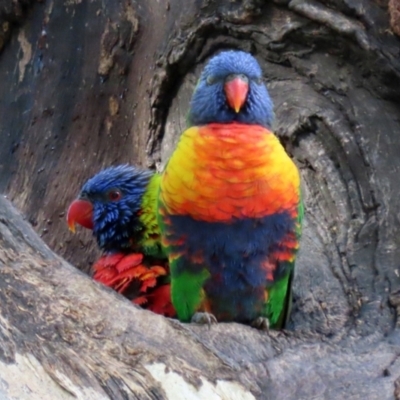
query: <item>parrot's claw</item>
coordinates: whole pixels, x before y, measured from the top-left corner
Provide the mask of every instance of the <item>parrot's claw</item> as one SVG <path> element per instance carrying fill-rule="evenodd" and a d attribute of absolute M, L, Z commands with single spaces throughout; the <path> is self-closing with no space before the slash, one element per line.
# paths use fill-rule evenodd
<path fill-rule="evenodd" d="M 257 329 L 268 332 L 270 324 L 268 318 L 263 317 L 259 317 L 257 318 L 251 322 L 251 326 Z"/>
<path fill-rule="evenodd" d="M 205 312 L 197 312 L 192 316 L 191 321 L 193 323 L 201 324 L 203 325 L 207 324 L 210 328 L 211 324 L 215 324 L 219 322 L 217 321 L 216 317 L 213 314 Z"/>

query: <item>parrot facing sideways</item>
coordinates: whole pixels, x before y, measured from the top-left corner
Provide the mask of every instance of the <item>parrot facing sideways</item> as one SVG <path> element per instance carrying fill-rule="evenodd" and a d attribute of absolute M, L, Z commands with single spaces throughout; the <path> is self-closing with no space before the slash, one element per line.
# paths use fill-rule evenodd
<path fill-rule="evenodd" d="M 104 254 L 93 266 L 94 274 L 92 278 L 114 289 L 137 304 L 157 313 L 172 317 L 176 314 L 171 304 L 168 266 L 167 259 L 162 250 L 159 229 L 156 216 L 157 194 L 160 179 L 160 175 L 148 170 L 142 170 L 132 166 L 122 165 L 108 168 L 101 171 L 85 183 L 77 199 L 72 202 L 68 210 L 67 221 L 70 229 L 75 232 L 75 223 L 92 230 L 99 246 Z"/>
<path fill-rule="evenodd" d="M 181 321 L 204 323 L 223 321 L 235 321 L 249 324 L 260 329 L 282 329 L 290 315 L 292 282 L 295 258 L 299 245 L 303 212 L 298 169 L 270 129 L 273 117 L 273 105 L 263 81 L 261 68 L 254 57 L 242 51 L 224 51 L 212 58 L 204 68 L 193 95 L 188 116 L 189 128 L 183 132 L 176 148 L 165 168 L 160 182 L 158 217 L 164 246 L 168 255 L 171 273 L 171 290 L 172 302 Z"/>

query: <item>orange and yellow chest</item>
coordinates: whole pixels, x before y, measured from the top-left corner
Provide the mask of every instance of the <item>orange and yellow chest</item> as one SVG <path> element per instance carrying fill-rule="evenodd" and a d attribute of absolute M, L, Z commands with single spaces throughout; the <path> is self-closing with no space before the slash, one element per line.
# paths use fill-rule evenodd
<path fill-rule="evenodd" d="M 298 170 L 274 134 L 261 126 L 234 123 L 230 124 L 211 124 L 206 126 L 189 128 L 182 135 L 176 149 L 168 163 L 162 177 L 160 188 L 161 201 L 171 215 L 189 215 L 196 219 L 217 222 L 224 222 L 237 218 L 259 218 L 287 210 L 296 211 L 299 200 L 300 179 Z"/>

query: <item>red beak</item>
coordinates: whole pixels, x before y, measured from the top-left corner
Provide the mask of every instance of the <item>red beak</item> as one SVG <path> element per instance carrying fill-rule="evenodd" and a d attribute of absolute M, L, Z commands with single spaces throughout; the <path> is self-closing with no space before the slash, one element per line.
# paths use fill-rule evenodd
<path fill-rule="evenodd" d="M 67 222 L 70 230 L 75 234 L 75 225 L 76 223 L 88 229 L 93 229 L 93 207 L 92 203 L 86 200 L 80 199 L 75 199 L 69 207 L 67 215 Z"/>
<path fill-rule="evenodd" d="M 243 75 L 232 75 L 227 78 L 224 87 L 225 93 L 229 106 L 234 109 L 237 114 L 242 107 L 245 102 L 247 98 L 249 87 L 248 78 Z"/>

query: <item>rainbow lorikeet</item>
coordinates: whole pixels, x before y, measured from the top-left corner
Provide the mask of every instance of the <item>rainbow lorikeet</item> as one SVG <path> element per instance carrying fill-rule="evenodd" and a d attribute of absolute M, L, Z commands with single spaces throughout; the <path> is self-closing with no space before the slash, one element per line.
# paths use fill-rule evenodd
<path fill-rule="evenodd" d="M 160 176 L 148 170 L 142 170 L 132 166 L 121 165 L 104 169 L 85 183 L 77 199 L 72 202 L 68 210 L 67 221 L 71 230 L 75 232 L 75 223 L 92 230 L 99 246 L 104 254 L 93 266 L 94 274 L 92 278 L 114 289 L 129 298 L 135 303 L 160 314 L 172 317 L 176 314 L 171 304 L 168 263 L 162 248 L 156 214 L 157 198 Z"/>
<path fill-rule="evenodd" d="M 159 194 L 159 221 L 163 242 L 170 261 L 172 301 L 180 320 L 198 322 L 235 321 L 249 324 L 260 329 L 283 328 L 290 312 L 292 283 L 295 259 L 298 248 L 303 214 L 299 171 L 270 129 L 273 118 L 273 105 L 263 81 L 261 68 L 254 57 L 242 51 L 224 51 L 211 59 L 202 72 L 192 98 L 188 116 L 189 128 L 184 131 L 162 175 Z"/>

